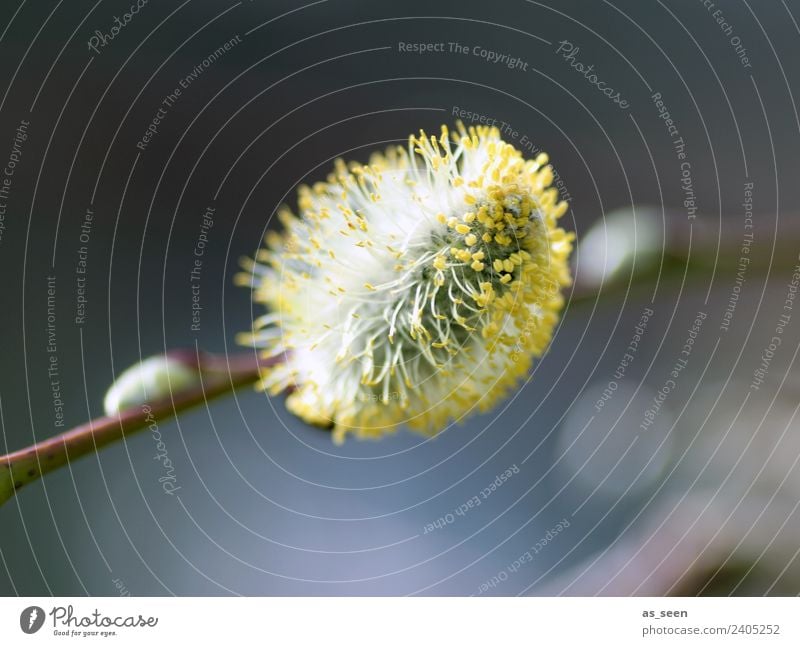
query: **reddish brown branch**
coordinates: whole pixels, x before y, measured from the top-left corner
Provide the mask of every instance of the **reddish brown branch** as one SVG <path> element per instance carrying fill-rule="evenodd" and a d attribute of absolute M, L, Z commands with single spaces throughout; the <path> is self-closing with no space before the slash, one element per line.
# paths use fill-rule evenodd
<path fill-rule="evenodd" d="M 167 354 L 170 358 L 179 360 L 197 371 L 199 366 L 200 383 L 196 386 L 155 401 L 135 406 L 116 415 L 102 417 L 89 421 L 59 435 L 45 439 L 31 446 L 0 457 L 0 504 L 11 498 L 21 487 L 66 464 L 147 427 L 152 423 L 175 416 L 184 411 L 242 386 L 257 382 L 262 368 L 266 367 L 269 363 L 258 361 L 254 354 L 241 354 L 229 356 L 203 353 L 198 355 L 193 351 L 175 351 Z"/>

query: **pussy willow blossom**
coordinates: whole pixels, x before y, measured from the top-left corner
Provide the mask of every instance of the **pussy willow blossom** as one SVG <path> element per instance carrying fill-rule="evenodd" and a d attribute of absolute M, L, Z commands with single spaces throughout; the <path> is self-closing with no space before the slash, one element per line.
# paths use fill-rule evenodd
<path fill-rule="evenodd" d="M 459 126 L 456 134 L 443 127 L 440 136 L 410 136 L 408 148 L 394 147 L 372 157 L 368 165 L 338 161 L 327 181 L 299 188 L 299 218 L 284 208 L 278 213 L 286 233 L 270 232 L 255 261 L 247 260 L 239 282 L 253 287 L 255 300 L 269 308 L 243 341 L 261 347 L 266 358 L 286 353 L 286 361 L 265 371 L 260 384 L 274 394 L 289 389 L 287 408 L 309 423 L 331 426 L 337 443 L 350 432 L 359 437 L 377 437 L 403 424 L 430 435 L 442 429 L 450 419 L 459 419 L 475 408 L 486 411 L 509 392 L 548 346 L 564 300 L 559 289 L 571 282 L 567 263 L 573 236 L 556 225 L 568 206 L 551 186 L 553 172 L 544 153 L 529 161 L 501 138 L 497 128 Z"/>

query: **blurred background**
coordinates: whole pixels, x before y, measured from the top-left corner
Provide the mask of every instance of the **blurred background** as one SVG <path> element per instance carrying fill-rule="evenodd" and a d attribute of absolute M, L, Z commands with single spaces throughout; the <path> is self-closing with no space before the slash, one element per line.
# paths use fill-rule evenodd
<path fill-rule="evenodd" d="M 446 429 L 432 441 L 404 431 L 377 443 L 350 440 L 341 447 L 289 415 L 278 398 L 245 389 L 160 426 L 178 490 L 165 494 L 163 464 L 148 430 L 27 487 L 0 509 L 0 595 L 236 595 L 796 594 L 800 592 L 800 425 L 797 421 L 800 259 L 800 124 L 797 107 L 800 3 L 694 2 L 357 2 L 353 0 L 213 2 L 202 0 L 64 2 L 11 0 L 0 9 L 0 195 L 0 354 L 0 453 L 18 449 L 64 429 L 101 414 L 103 393 L 118 373 L 141 358 L 178 347 L 241 353 L 234 339 L 257 315 L 247 290 L 232 286 L 240 257 L 254 254 L 281 203 L 294 206 L 297 184 L 323 179 L 336 156 L 365 161 L 371 151 L 476 114 L 506 125 L 510 144 L 548 152 L 571 208 L 562 223 L 577 234 L 576 283 L 551 349 L 516 395 L 492 413 Z M 441 51 L 410 53 L 404 43 L 441 43 Z M 200 279 L 190 282 L 198 247 L 203 251 Z M 64 411 L 53 405 L 56 381 Z"/>

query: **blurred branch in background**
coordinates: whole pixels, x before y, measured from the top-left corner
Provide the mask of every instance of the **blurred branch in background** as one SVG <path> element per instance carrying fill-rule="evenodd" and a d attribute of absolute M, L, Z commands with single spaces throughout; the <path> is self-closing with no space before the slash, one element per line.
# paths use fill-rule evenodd
<path fill-rule="evenodd" d="M 578 233 L 574 269 L 575 282 L 573 299 L 595 298 L 607 290 L 616 290 L 627 285 L 645 285 L 650 289 L 658 277 L 683 272 L 689 263 L 689 270 L 710 269 L 721 272 L 736 268 L 742 256 L 747 254 L 748 268 L 763 269 L 797 265 L 800 249 L 800 218 L 784 214 L 773 232 L 765 234 L 759 226 L 758 245 L 771 247 L 771 255 L 743 253 L 742 248 L 753 244 L 753 228 L 745 228 L 745 223 L 733 224 L 730 218 L 721 219 L 711 215 L 700 215 L 689 221 L 683 212 L 648 205 L 615 210 L 600 218 L 584 233 Z M 652 276 L 652 282 L 643 279 Z"/>
<path fill-rule="evenodd" d="M 800 431 L 797 414 L 800 391 L 790 373 L 774 379 L 769 388 L 752 389 L 749 381 L 731 373 L 720 383 L 703 380 L 692 397 L 698 400 L 663 430 L 674 443 L 671 468 L 675 472 L 659 496 L 649 501 L 608 547 L 567 568 L 535 590 L 535 594 L 545 596 L 595 596 L 796 595 L 800 569 Z M 664 219 L 656 207 L 616 210 L 594 224 L 579 241 L 576 263 L 576 293 L 581 299 L 615 293 L 625 283 L 632 289 L 653 290 L 658 279 L 679 274 L 730 277 L 746 268 L 748 282 L 766 282 L 768 274 L 778 280 L 785 277 L 782 269 L 798 267 L 800 250 L 800 219 L 792 216 L 743 216 L 722 219 L 706 215 L 688 222 L 684 213 L 670 211 Z"/>

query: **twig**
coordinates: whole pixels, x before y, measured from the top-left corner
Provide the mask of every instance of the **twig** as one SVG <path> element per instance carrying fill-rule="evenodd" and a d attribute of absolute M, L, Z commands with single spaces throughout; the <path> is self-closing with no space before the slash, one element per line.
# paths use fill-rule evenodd
<path fill-rule="evenodd" d="M 172 351 L 165 356 L 176 359 L 197 372 L 200 378 L 197 384 L 180 392 L 171 393 L 165 397 L 124 410 L 117 415 L 105 416 L 89 421 L 59 435 L 45 439 L 28 447 L 0 457 L 0 506 L 10 499 L 21 487 L 66 464 L 147 427 L 154 422 L 175 416 L 190 408 L 240 387 L 258 381 L 261 369 L 267 366 L 268 362 L 259 362 L 253 354 L 227 355 L 197 354 L 193 351 Z"/>

